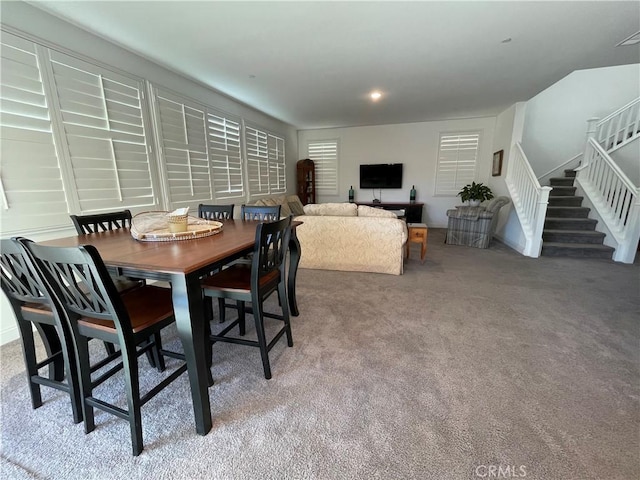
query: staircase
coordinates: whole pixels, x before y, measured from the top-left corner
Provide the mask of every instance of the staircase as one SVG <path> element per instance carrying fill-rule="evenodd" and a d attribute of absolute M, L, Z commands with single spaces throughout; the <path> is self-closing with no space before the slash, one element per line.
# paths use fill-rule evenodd
<path fill-rule="evenodd" d="M 611 247 L 603 245 L 605 234 L 594 230 L 598 220 L 587 219 L 590 209 L 582 206 L 583 197 L 575 196 L 576 188 L 574 184 L 576 173 L 573 169 L 564 170 L 565 177 L 550 178 L 551 189 L 546 214 L 542 238 L 543 240 L 541 254 L 547 256 L 603 258 L 611 259 L 614 251 Z"/>

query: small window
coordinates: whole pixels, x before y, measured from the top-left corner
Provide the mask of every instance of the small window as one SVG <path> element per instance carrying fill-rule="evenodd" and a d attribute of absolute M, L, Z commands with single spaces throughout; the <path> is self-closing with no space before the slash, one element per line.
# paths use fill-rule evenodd
<path fill-rule="evenodd" d="M 338 140 L 321 140 L 319 141 L 308 141 L 307 148 L 308 158 L 314 161 L 315 167 L 316 189 L 317 193 L 332 195 L 338 195 Z"/>
<path fill-rule="evenodd" d="M 435 195 L 457 195 L 461 188 L 470 183 L 476 179 L 476 169 L 480 135 L 481 134 L 477 133 L 448 133 L 440 135 L 436 176 L 436 180 Z"/>

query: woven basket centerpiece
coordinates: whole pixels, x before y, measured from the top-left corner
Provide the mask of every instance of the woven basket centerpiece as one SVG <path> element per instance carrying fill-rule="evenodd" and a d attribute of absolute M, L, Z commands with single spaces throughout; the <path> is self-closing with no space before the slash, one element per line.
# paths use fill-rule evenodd
<path fill-rule="evenodd" d="M 143 212 L 134 216 L 132 220 L 131 229 L 131 234 L 136 240 L 143 241 L 154 241 L 152 242 L 185 240 L 204 237 L 216 234 L 221 232 L 223 224 L 221 222 L 208 220 L 188 215 L 188 209 L 181 209 L 174 212 L 160 211 L 155 211 Z"/>

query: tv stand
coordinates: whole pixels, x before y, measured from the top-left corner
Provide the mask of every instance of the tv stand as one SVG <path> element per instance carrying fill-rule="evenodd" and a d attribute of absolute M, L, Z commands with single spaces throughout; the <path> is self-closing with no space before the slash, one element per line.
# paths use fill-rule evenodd
<path fill-rule="evenodd" d="M 375 199 L 371 202 L 355 202 L 359 205 L 363 205 L 370 206 L 387 210 L 399 210 L 403 209 L 405 212 L 405 218 L 407 223 L 422 223 L 422 212 L 424 203 L 414 202 L 382 202 L 378 199 Z"/>

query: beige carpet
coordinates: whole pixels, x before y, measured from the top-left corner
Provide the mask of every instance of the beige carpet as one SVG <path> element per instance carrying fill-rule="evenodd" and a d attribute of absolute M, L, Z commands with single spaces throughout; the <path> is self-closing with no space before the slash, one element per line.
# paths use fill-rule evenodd
<path fill-rule="evenodd" d="M 623 265 L 598 259 L 525 258 L 496 242 L 488 251 L 443 244 L 443 231 L 431 229 L 426 263 L 417 261 L 419 245 L 415 245 L 403 276 L 308 270 L 299 271 L 298 296 L 301 315 L 293 320 L 294 348 L 287 348 L 283 340 L 271 351 L 273 379 L 263 380 L 258 350 L 237 345 L 215 344 L 214 385 L 210 390 L 214 429 L 204 437 L 195 434 L 187 377 L 183 377 L 143 407 L 144 453 L 132 458 L 127 423 L 99 411 L 96 430 L 86 436 L 81 425 L 73 425 L 66 395 L 43 388 L 44 406 L 32 411 L 18 342 L 0 348 L 2 478 L 73 479 L 433 479 L 520 478 L 546 480 L 635 479 L 640 471 L 639 341 L 640 281 L 638 265 Z M 122 402 L 117 377 L 103 390 Z M 139 366 L 145 382 L 158 378 L 144 360 Z"/>

